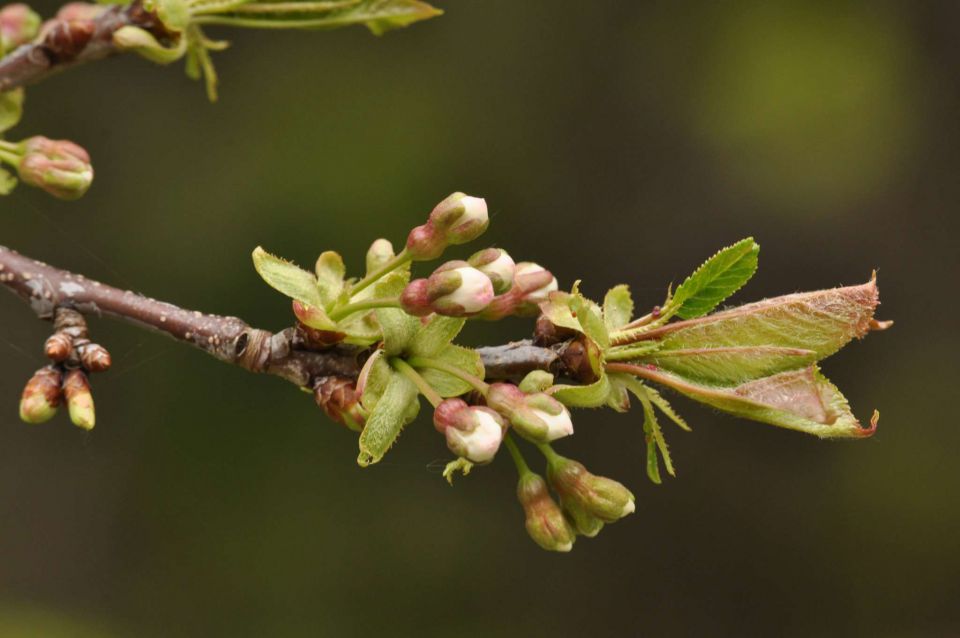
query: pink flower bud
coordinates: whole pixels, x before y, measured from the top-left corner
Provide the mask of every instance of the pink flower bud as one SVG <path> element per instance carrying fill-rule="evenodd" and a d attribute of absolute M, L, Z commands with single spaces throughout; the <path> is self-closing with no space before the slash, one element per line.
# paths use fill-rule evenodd
<path fill-rule="evenodd" d="M 468 196 L 462 193 L 454 193 L 438 204 L 431 213 L 426 224 L 414 228 L 407 237 L 406 250 L 415 261 L 435 259 L 441 255 L 447 246 L 465 243 L 474 239 L 484 232 L 489 224 L 487 208 L 485 200 Z"/>
<path fill-rule="evenodd" d="M 87 191 L 93 181 L 93 170 L 88 153 L 81 147 L 67 140 L 52 140 L 38 135 L 23 142 L 24 156 L 19 167 L 19 175 L 24 182 L 40 188 L 61 199 L 77 199 Z"/>
<path fill-rule="evenodd" d="M 444 400 L 434 411 L 434 424 L 436 429 L 445 435 L 448 447 L 454 453 L 474 463 L 487 463 L 493 459 L 503 439 L 506 424 L 500 415 L 492 409 L 480 406 L 469 406 L 462 399 L 453 398 Z"/>
<path fill-rule="evenodd" d="M 575 532 L 550 494 L 543 478 L 533 472 L 527 472 L 519 480 L 517 491 L 518 498 L 524 510 L 526 530 L 532 539 L 543 548 L 550 551 L 568 552 L 572 549 L 575 538 Z"/>
<path fill-rule="evenodd" d="M 495 294 L 501 294 L 507 291 L 512 287 L 515 268 L 514 261 L 506 251 L 496 248 L 489 248 L 476 253 L 468 259 L 468 263 L 486 275 L 491 280 Z"/>
<path fill-rule="evenodd" d="M 0 51 L 11 49 L 31 41 L 37 35 L 41 22 L 40 17 L 25 4 L 19 3 L 0 7 Z"/>
<path fill-rule="evenodd" d="M 535 314 L 539 312 L 538 304 L 547 300 L 550 292 L 558 290 L 558 284 L 556 278 L 548 271 L 537 264 L 530 262 L 522 262 L 515 267 L 514 284 L 522 293 L 523 304 L 518 309 L 518 313 Z"/>
<path fill-rule="evenodd" d="M 450 261 L 439 268 L 427 279 L 414 280 L 406 286 L 400 297 L 401 307 L 409 314 L 416 316 L 424 316 L 433 312 L 443 315 L 460 317 L 473 315 L 483 310 L 494 298 L 492 283 L 483 273 L 461 261 Z"/>

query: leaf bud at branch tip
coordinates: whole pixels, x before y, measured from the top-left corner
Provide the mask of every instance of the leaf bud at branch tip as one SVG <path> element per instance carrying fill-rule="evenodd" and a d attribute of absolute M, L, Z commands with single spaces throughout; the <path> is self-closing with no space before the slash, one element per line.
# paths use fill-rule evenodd
<path fill-rule="evenodd" d="M 79 198 L 88 190 L 93 180 L 93 169 L 89 155 L 81 146 L 66 140 L 52 140 L 39 135 L 23 142 L 24 155 L 19 166 L 19 175 L 24 182 L 44 190 L 50 194 L 61 199 L 70 200 Z"/>
<path fill-rule="evenodd" d="M 439 403 L 434 412 L 434 425 L 437 431 L 445 435 L 448 447 L 453 453 L 474 463 L 487 463 L 493 459 L 503 439 L 507 423 L 498 413 L 488 407 L 467 405 L 462 399 L 451 398 Z"/>
<path fill-rule="evenodd" d="M 22 394 L 19 410 L 19 414 L 22 421 L 32 424 L 39 424 L 50 420 L 56 413 L 57 409 L 61 402 L 61 383 L 62 375 L 59 369 L 51 366 L 47 366 L 37 371 L 27 383 Z"/>
<path fill-rule="evenodd" d="M 91 430 L 95 424 L 95 412 L 93 399 L 88 380 L 86 375 L 82 370 L 77 369 L 66 372 L 63 384 L 63 391 L 67 404 L 70 417 L 73 424 L 86 430 Z"/>
<path fill-rule="evenodd" d="M 53 361 L 58 363 L 62 362 L 68 358 L 73 354 L 73 347 L 72 340 L 68 335 L 58 332 L 50 336 L 45 343 L 44 350 L 45 356 Z"/>
<path fill-rule="evenodd" d="M 575 539 L 575 533 L 560 508 L 550 495 L 543 477 L 531 472 L 526 472 L 520 478 L 517 489 L 517 496 L 524 510 L 526 530 L 532 539 L 540 546 L 548 551 L 568 552 L 572 549 Z"/>
<path fill-rule="evenodd" d="M 81 363 L 86 370 L 93 373 L 105 371 L 109 369 L 112 363 L 111 357 L 109 353 L 103 346 L 93 343 L 88 343 L 79 348 L 79 354 Z"/>

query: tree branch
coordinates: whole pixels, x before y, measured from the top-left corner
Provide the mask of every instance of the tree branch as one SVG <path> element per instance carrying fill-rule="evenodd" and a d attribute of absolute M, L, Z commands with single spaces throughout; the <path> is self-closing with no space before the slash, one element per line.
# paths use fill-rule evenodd
<path fill-rule="evenodd" d="M 236 365 L 253 372 L 263 372 L 281 377 L 299 386 L 313 388 L 318 380 L 328 377 L 355 379 L 371 350 L 352 346 L 339 346 L 323 349 L 313 348 L 296 327 L 275 333 L 250 326 L 240 318 L 207 314 L 186 309 L 130 291 L 125 291 L 31 259 L 0 245 L 0 284 L 23 299 L 41 319 L 52 320 L 57 308 L 69 308 L 86 315 L 108 315 L 167 334 L 175 339 L 198 348 L 224 362 Z M 566 342 L 547 347 L 539 347 L 526 340 L 503 345 L 479 349 L 488 377 L 498 379 L 517 378 L 534 369 L 543 369 L 576 380 L 583 380 L 574 360 L 567 356 L 568 350 L 573 355 L 576 349 Z"/>
<path fill-rule="evenodd" d="M 119 52 L 113 41 L 113 33 L 125 26 L 136 26 L 149 32 L 163 42 L 175 37 L 167 31 L 155 14 L 144 9 L 140 0 L 136 0 L 131 5 L 106 7 L 95 19 L 84 19 L 70 20 L 57 17 L 45 23 L 38 41 L 23 45 L 0 60 L 0 92 L 40 82 L 58 71 L 86 62 L 103 59 Z"/>

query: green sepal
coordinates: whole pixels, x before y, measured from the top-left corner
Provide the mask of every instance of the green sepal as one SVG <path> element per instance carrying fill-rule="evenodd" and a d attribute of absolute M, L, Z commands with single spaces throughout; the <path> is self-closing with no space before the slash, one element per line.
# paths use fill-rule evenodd
<path fill-rule="evenodd" d="M 342 258 L 336 251 L 325 251 L 319 257 L 315 266 L 317 284 L 320 296 L 323 301 L 326 310 L 331 310 L 332 306 L 339 298 L 344 288 L 344 279 L 347 272 Z"/>
<path fill-rule="evenodd" d="M 622 284 L 610 289 L 605 296 L 603 306 L 603 318 L 608 331 L 612 332 L 620 328 L 630 322 L 634 309 L 634 305 L 628 285 Z"/>
<path fill-rule="evenodd" d="M 461 331 L 467 320 L 462 318 L 434 315 L 426 326 L 420 329 L 410 344 L 407 350 L 410 355 L 431 358 L 435 357 L 444 350 Z"/>
<path fill-rule="evenodd" d="M 699 317 L 712 311 L 716 306 L 742 287 L 753 275 L 757 269 L 759 246 L 751 236 L 721 250 L 705 262 L 678 287 L 671 302 L 677 316 L 684 319 Z"/>
<path fill-rule="evenodd" d="M 266 252 L 262 247 L 257 247 L 252 254 L 254 267 L 266 283 L 286 296 L 318 309 L 323 308 L 323 300 L 320 295 L 315 275 L 301 268 L 290 262 Z"/>
<path fill-rule="evenodd" d="M 0 92 L 0 133 L 4 132 L 18 124 L 22 116 L 24 96 L 25 94 L 23 88 L 19 88 L 8 91 Z"/>
<path fill-rule="evenodd" d="M 443 477 L 452 487 L 454 476 L 458 471 L 464 476 L 469 475 L 474 466 L 474 463 L 462 457 L 458 457 L 458 458 L 447 463 L 443 471 Z"/>
<path fill-rule="evenodd" d="M 480 379 L 484 379 L 485 373 L 481 357 L 475 350 L 453 344 L 448 344 L 437 354 L 433 358 L 444 362 Z M 467 382 L 449 373 L 433 368 L 424 367 L 416 369 L 426 382 L 444 398 L 459 396 L 470 391 L 474 388 Z"/>
<path fill-rule="evenodd" d="M 421 406 L 418 399 L 419 393 L 415 384 L 402 374 L 393 372 L 390 376 L 383 392 L 369 416 L 359 439 L 360 452 L 357 461 L 360 466 L 365 467 L 380 461 L 399 436 L 404 426 L 415 419 Z"/>
<path fill-rule="evenodd" d="M 577 408 L 594 408 L 607 405 L 610 393 L 613 389 L 608 378 L 609 375 L 603 374 L 600 379 L 590 385 L 558 385 L 553 388 L 551 395 L 566 406 Z"/>

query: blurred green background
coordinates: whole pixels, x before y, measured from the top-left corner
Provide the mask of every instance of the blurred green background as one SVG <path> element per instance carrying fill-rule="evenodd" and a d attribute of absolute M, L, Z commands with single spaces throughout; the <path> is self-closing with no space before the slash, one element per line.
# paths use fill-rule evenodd
<path fill-rule="evenodd" d="M 252 376 L 164 338 L 110 320 L 92 321 L 92 331 L 114 354 L 115 369 L 94 379 L 99 425 L 88 435 L 59 419 L 31 428 L 15 418 L 21 385 L 39 365 L 47 327 L 10 295 L 0 300 L 0 636 L 445 636 L 624 635 L 944 636 L 960 634 L 960 431 L 956 421 L 960 127 L 960 11 L 956 3 L 755 1 L 736 3 L 447 1 L 446 16 L 376 39 L 361 29 L 324 33 L 217 32 L 235 45 L 215 58 L 222 79 L 221 102 L 213 106 L 179 68 L 156 68 L 132 56 L 77 69 L 29 90 L 27 117 L 14 133 L 72 138 L 90 150 L 98 172 L 92 191 L 79 203 L 62 203 L 24 187 L 0 202 L 0 242 L 43 260 L 170 301 L 278 329 L 290 322 L 288 303 L 257 280 L 248 255 L 257 244 L 308 265 L 323 249 L 339 249 L 356 271 L 369 241 L 383 235 L 399 242 L 445 194 L 459 189 L 488 198 L 493 222 L 485 241 L 550 267 L 567 287 L 578 277 L 593 297 L 623 281 L 647 307 L 716 249 L 749 234 L 762 244 L 760 271 L 738 300 L 865 281 L 878 267 L 883 317 L 897 319 L 894 330 L 851 345 L 823 366 L 864 420 L 880 408 L 880 432 L 867 442 L 833 443 L 729 417 L 677 399 L 694 432 L 667 431 L 680 476 L 655 487 L 645 477 L 639 414 L 577 413 L 577 436 L 558 446 L 596 471 L 622 480 L 637 493 L 638 513 L 564 555 L 542 553 L 525 535 L 511 465 L 503 460 L 448 487 L 438 472 L 449 455 L 424 414 L 382 464 L 363 471 L 355 465 L 356 436 L 325 420 L 309 398 L 278 379 Z M 466 339 L 477 345 L 526 336 L 532 324 L 520 320 L 472 328 Z"/>

